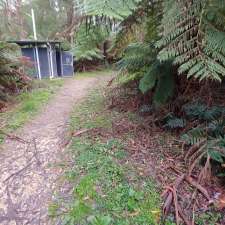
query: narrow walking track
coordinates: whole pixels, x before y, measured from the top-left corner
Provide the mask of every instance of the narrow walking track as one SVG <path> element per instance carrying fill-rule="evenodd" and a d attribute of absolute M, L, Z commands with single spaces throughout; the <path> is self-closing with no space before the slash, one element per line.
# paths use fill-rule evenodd
<path fill-rule="evenodd" d="M 48 204 L 51 199 L 51 195 L 54 189 L 55 182 L 60 173 L 57 169 L 50 165 L 60 161 L 60 155 L 63 151 L 63 143 L 65 136 L 68 119 L 73 108 L 78 101 L 87 95 L 88 91 L 94 88 L 104 80 L 108 79 L 107 76 L 91 77 L 79 79 L 70 79 L 66 80 L 65 84 L 55 97 L 49 103 L 41 113 L 16 134 L 28 142 L 25 142 L 8 139 L 0 151 L 0 225 L 24 225 L 26 224 L 39 225 L 51 224 L 48 220 Z"/>

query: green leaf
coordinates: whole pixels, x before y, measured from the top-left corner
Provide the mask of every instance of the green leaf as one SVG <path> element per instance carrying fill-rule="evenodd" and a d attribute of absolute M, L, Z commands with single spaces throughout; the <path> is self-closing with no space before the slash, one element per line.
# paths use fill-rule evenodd
<path fill-rule="evenodd" d="M 220 173 L 216 175 L 218 176 L 216 177 L 225 177 L 225 173 Z"/>
<path fill-rule="evenodd" d="M 143 92 L 141 93 L 145 93 L 150 90 L 155 86 L 157 77 L 156 73 L 152 73 L 151 69 L 150 71 L 148 71 L 140 81 L 139 85 L 139 89 Z"/>
<path fill-rule="evenodd" d="M 111 217 L 109 216 L 98 216 L 94 217 L 91 221 L 91 225 L 110 225 L 110 224 L 112 221 Z"/>
<path fill-rule="evenodd" d="M 222 156 L 223 156 L 220 152 L 213 150 L 209 150 L 208 153 L 211 158 L 212 159 L 218 162 L 223 163 L 224 161 Z"/>
<path fill-rule="evenodd" d="M 181 118 L 174 117 L 172 118 L 167 120 L 166 124 L 163 126 L 169 129 L 171 129 L 184 128 L 186 125 L 186 120 Z"/>

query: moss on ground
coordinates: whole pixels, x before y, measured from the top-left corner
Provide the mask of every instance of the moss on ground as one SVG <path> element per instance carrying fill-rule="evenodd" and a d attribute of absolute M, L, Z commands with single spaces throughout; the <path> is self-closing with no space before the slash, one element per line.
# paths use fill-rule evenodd
<path fill-rule="evenodd" d="M 64 178 L 69 182 L 72 187 L 72 191 L 67 202 L 59 193 L 55 195 L 56 200 L 49 206 L 49 214 L 54 221 L 59 221 L 63 224 L 96 225 L 150 225 L 158 224 L 160 213 L 160 197 L 154 181 L 149 177 L 140 176 L 132 166 L 126 161 L 127 153 L 124 148 L 123 143 L 121 139 L 109 137 L 102 139 L 98 133 L 94 134 L 85 133 L 80 137 L 74 137 L 69 148 L 72 159 L 72 166 L 67 167 Z M 113 118 L 119 116 L 116 112 L 104 112 L 104 104 L 100 89 L 90 94 L 86 100 L 77 106 L 71 118 L 71 130 L 77 130 L 87 128 L 97 128 L 99 127 L 110 130 Z"/>

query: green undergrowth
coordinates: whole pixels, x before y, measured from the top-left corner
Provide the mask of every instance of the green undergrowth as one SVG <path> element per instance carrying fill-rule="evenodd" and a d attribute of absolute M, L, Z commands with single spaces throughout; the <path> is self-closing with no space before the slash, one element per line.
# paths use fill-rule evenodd
<path fill-rule="evenodd" d="M 4 112 L 0 113 L 0 120 L 1 130 L 8 133 L 14 131 L 19 128 L 32 118 L 39 111 L 41 107 L 49 101 L 49 100 L 63 84 L 63 79 L 47 80 L 48 79 L 40 81 L 35 79 L 31 85 L 31 90 L 22 93 L 15 97 L 13 101 L 13 105 L 9 109 Z M 0 142 L 2 142 L 4 138 L 3 134 L 0 138 Z"/>
<path fill-rule="evenodd" d="M 126 160 L 128 155 L 121 140 L 113 137 L 103 138 L 97 132 L 93 135 L 91 132 L 78 137 L 74 137 L 69 148 L 72 158 L 72 165 L 68 167 L 65 163 L 66 170 L 64 178 L 72 186 L 72 190 L 65 199 L 65 192 L 62 197 L 59 191 L 55 196 L 55 201 L 49 207 L 49 216 L 52 216 L 53 224 L 82 225 L 153 225 L 158 223 L 160 212 L 160 198 L 154 181 L 149 177 L 139 176 L 134 167 Z M 101 90 L 91 93 L 86 100 L 77 107 L 71 118 L 71 130 L 77 130 L 91 128 L 103 128 L 110 131 L 113 118 L 120 116 L 115 112 L 105 112 L 104 107 L 103 98 L 101 94 Z"/>

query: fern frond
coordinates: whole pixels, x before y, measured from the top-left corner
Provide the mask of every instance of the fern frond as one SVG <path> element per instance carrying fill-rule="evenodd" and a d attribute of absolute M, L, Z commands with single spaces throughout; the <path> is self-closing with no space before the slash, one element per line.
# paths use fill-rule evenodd
<path fill-rule="evenodd" d="M 207 138 L 207 135 L 204 129 L 202 128 L 196 127 L 198 128 L 194 128 L 187 132 L 187 133 L 182 135 L 181 138 L 187 145 L 193 145 L 199 143 Z"/>
<path fill-rule="evenodd" d="M 210 135 L 211 136 L 215 138 L 224 137 L 225 132 L 224 129 L 225 125 L 225 121 L 224 119 L 220 119 L 218 120 L 214 120 L 209 123 L 207 127 L 208 131 L 208 132 Z"/>
<path fill-rule="evenodd" d="M 124 53 L 124 57 L 117 63 L 117 67 L 121 70 L 126 70 L 131 72 L 140 70 L 147 66 L 148 65 L 150 65 L 154 59 L 153 57 L 154 53 L 154 48 L 148 43 L 133 43 L 128 46 Z"/>
<path fill-rule="evenodd" d="M 84 60 L 103 59 L 104 57 L 101 47 L 103 43 L 108 36 L 108 32 L 103 28 L 105 27 L 93 26 L 88 32 L 83 24 L 79 29 L 76 36 L 76 40 L 73 46 L 72 47 L 73 52 L 76 57 L 76 60 Z"/>
<path fill-rule="evenodd" d="M 168 99 L 172 97 L 174 93 L 175 84 L 174 77 L 172 69 L 172 61 L 170 60 L 167 61 L 159 64 L 158 69 L 158 79 L 157 84 L 154 95 L 153 99 L 155 104 L 159 106 L 165 104 L 168 100 Z"/>
<path fill-rule="evenodd" d="M 150 69 L 145 73 L 147 74 L 144 74 L 142 80 L 141 78 L 139 85 L 139 89 L 143 92 L 141 93 L 145 93 L 155 87 L 157 80 L 157 78 L 158 74 L 156 72 L 158 71 L 153 67 L 157 66 L 153 64 Z"/>
<path fill-rule="evenodd" d="M 190 103 L 183 106 L 183 109 L 187 117 L 191 119 L 195 119 L 200 117 L 202 118 L 207 108 L 207 106 L 203 104 L 196 102 L 194 103 Z"/>
<path fill-rule="evenodd" d="M 168 118 L 164 119 L 165 122 L 164 127 L 168 129 L 173 129 L 184 128 L 186 125 L 186 120 L 184 119 L 173 116 L 169 116 Z"/>
<path fill-rule="evenodd" d="M 225 75 L 225 18 L 224 14 L 225 8 L 225 2 L 221 0 L 209 0 L 191 1 L 183 0 L 179 1 L 173 0 L 163 1 L 163 13 L 162 26 L 163 30 L 161 39 L 157 42 L 156 46 L 161 49 L 158 58 L 163 61 L 175 57 L 174 63 L 179 65 L 178 72 L 181 74 L 186 72 L 189 79 L 193 77 L 200 80 L 209 79 L 221 81 Z"/>

